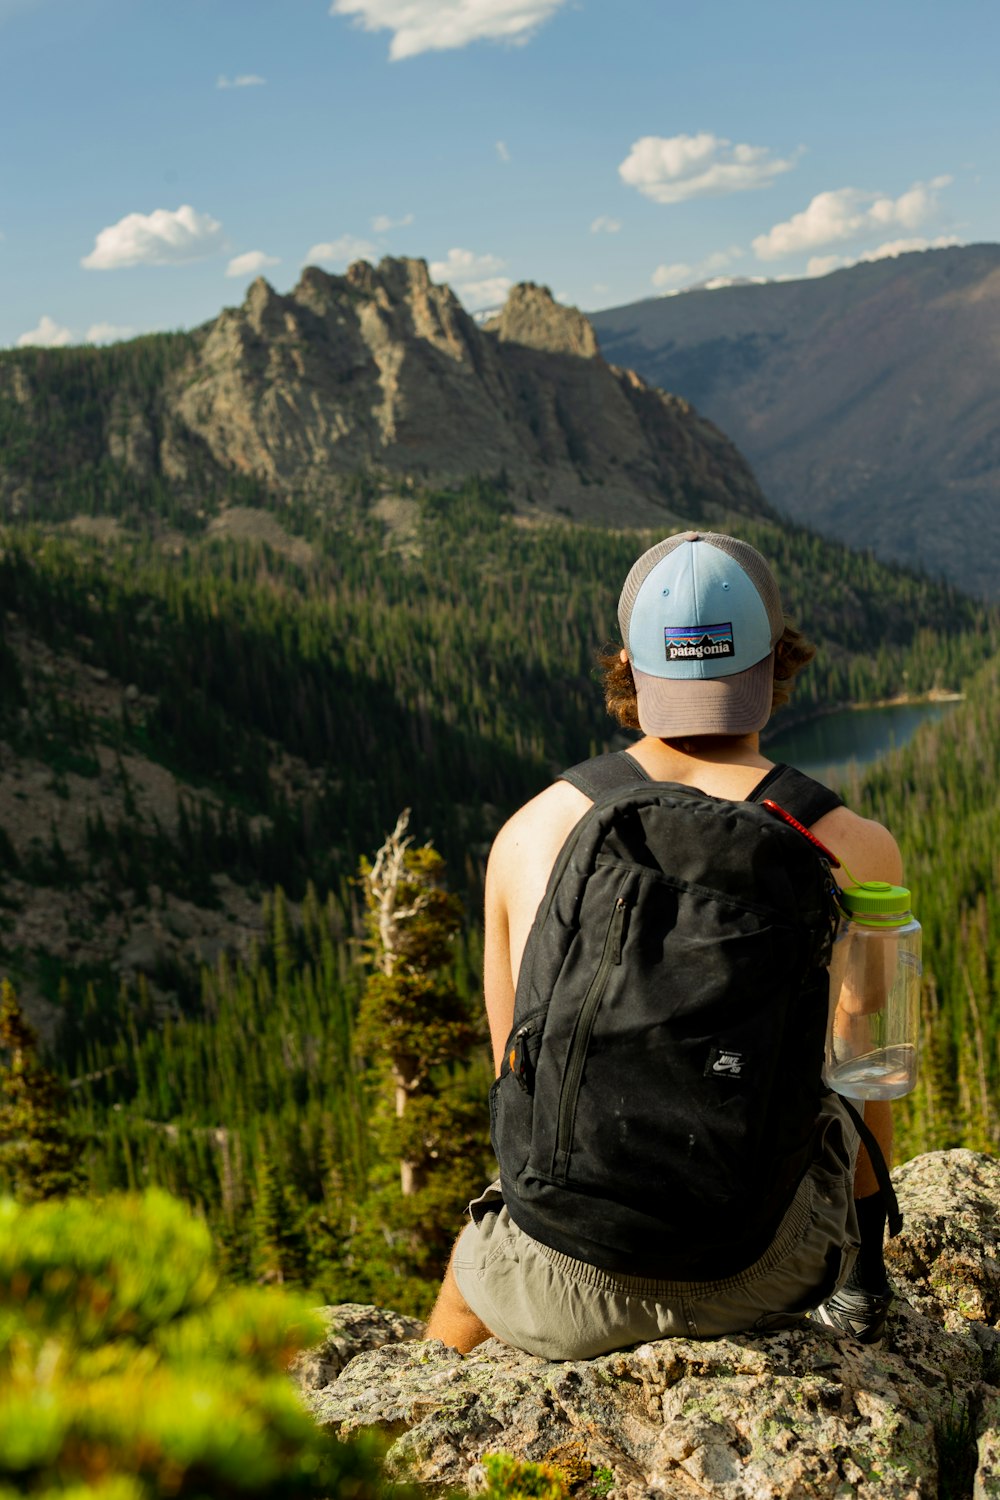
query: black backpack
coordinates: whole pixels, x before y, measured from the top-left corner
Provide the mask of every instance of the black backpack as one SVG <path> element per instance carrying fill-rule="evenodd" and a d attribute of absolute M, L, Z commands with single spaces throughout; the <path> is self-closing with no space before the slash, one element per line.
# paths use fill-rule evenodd
<path fill-rule="evenodd" d="M 745 802 L 723 801 L 681 784 L 652 782 L 633 757 L 621 754 L 594 759 L 563 774 L 594 801 L 561 850 L 527 942 L 516 991 L 513 1026 L 499 1077 L 490 1091 L 491 1131 L 509 1215 L 525 1232 L 557 1251 L 608 1270 L 671 1280 L 724 1277 L 752 1263 L 765 1251 L 814 1154 L 827 1012 L 829 955 L 837 920 L 834 882 L 827 862 L 808 839 L 760 803 L 770 798 L 807 826 L 842 799 L 790 767 L 774 767 Z"/>

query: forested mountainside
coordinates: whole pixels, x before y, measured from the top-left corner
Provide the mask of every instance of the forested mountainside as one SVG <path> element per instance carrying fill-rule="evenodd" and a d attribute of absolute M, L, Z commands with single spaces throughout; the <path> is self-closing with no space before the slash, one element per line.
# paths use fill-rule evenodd
<path fill-rule="evenodd" d="M 855 805 L 893 830 L 903 851 L 906 884 L 913 890 L 914 908 L 923 926 L 924 968 L 921 1074 L 917 1093 L 900 1103 L 899 1159 L 941 1146 L 962 1145 L 974 1150 L 1000 1151 L 1000 656 L 993 652 L 968 685 L 967 700 L 938 722 L 924 724 L 911 743 L 871 769 L 856 792 Z"/>
<path fill-rule="evenodd" d="M 5 615 L 0 825 L 9 861 L 3 951 L 21 985 L 39 968 L 39 952 L 71 967 L 117 963 L 175 992 L 183 961 L 245 951 L 257 919 L 245 896 L 280 885 L 297 901 L 309 882 L 337 893 L 406 805 L 413 808 L 414 830 L 441 847 L 458 886 L 476 903 L 483 853 L 503 818 L 558 771 L 614 737 L 594 674 L 594 653 L 615 634 L 619 583 L 651 535 L 523 524 L 502 494 L 473 485 L 362 513 L 347 527 L 301 509 L 307 532 L 293 537 L 272 514 L 233 508 L 199 538 L 154 540 L 119 527 L 89 538 L 76 530 L 7 529 L 0 566 Z M 961 685 L 997 626 L 991 615 L 953 592 L 790 529 L 740 519 L 740 530 L 774 560 L 791 614 L 823 647 L 785 714 Z M 50 973 L 44 989 L 53 1001 L 59 990 Z"/>
<path fill-rule="evenodd" d="M 636 369 L 645 378 L 684 397 L 727 432 L 749 459 L 769 501 L 799 522 L 852 545 L 871 546 L 878 555 L 923 567 L 985 597 L 999 598 L 1000 511 L 1000 246 L 986 244 L 924 251 L 857 265 L 809 280 L 726 287 L 658 298 L 590 315 L 606 356 Z"/>
<path fill-rule="evenodd" d="M 80 514 L 162 518 L 183 529 L 240 497 L 305 498 L 324 506 L 349 500 L 361 475 L 391 496 L 408 482 L 454 484 L 475 476 L 491 478 L 528 512 L 560 513 L 604 524 L 674 527 L 686 520 L 708 521 L 724 512 L 771 513 L 751 472 L 728 439 L 681 401 L 604 362 L 586 318 L 534 285 L 515 286 L 501 315 L 486 329 L 475 323 L 447 287 L 432 284 L 424 261 L 385 259 L 377 269 L 361 261 L 340 277 L 307 267 L 293 292 L 281 297 L 261 278 L 252 284 L 242 305 L 189 334 L 152 336 L 109 348 L 27 349 L 0 353 L 0 509 L 7 517 L 50 520 Z"/>
<path fill-rule="evenodd" d="M 379 1133 L 372 1057 L 354 1037 L 366 974 L 357 861 L 377 849 L 403 807 L 412 806 L 412 832 L 443 850 L 450 885 L 465 897 L 467 918 L 446 976 L 474 1031 L 479 1002 L 481 876 L 488 843 L 501 820 L 562 766 L 622 739 L 602 709 L 593 652 L 615 634 L 616 594 L 631 562 L 655 534 L 524 523 L 503 493 L 472 483 L 459 492 L 427 492 L 389 507 L 359 497 L 350 525 L 305 505 L 268 513 L 231 506 L 201 534 L 140 535 L 119 524 L 7 528 L 2 535 L 0 963 L 46 1034 L 49 1055 L 70 1087 L 71 1115 L 90 1141 L 83 1156 L 92 1189 L 159 1181 L 201 1206 L 239 1275 L 280 1274 L 310 1283 L 330 1298 L 379 1299 L 400 1265 L 379 1251 L 358 1205 L 390 1190 L 394 1171 Z M 950 590 L 790 528 L 740 517 L 733 524 L 774 561 L 789 612 L 823 647 L 793 698 L 793 711 L 962 685 L 1000 640 L 997 617 Z M 961 1089 L 975 1077 L 967 995 L 943 957 L 936 959 L 943 1071 L 964 1056 Z M 488 1169 L 482 1098 L 490 1072 L 483 1047 L 455 1083 L 467 1121 L 462 1174 Z M 993 959 L 978 999 L 988 1122 L 996 1107 Z M 933 1096 L 935 1143 L 963 1140 L 968 1120 L 954 1089 Z M 931 874 L 963 912 L 980 870 L 966 871 L 954 851 Z M 948 791 L 927 768 L 902 792 L 905 823 Z M 957 840 L 973 810 L 967 801 L 953 807 Z M 416 1279 L 407 1305 L 423 1306 L 429 1284 Z M 988 687 L 969 711 L 992 712 Z M 997 949 L 984 927 L 984 954 Z"/>

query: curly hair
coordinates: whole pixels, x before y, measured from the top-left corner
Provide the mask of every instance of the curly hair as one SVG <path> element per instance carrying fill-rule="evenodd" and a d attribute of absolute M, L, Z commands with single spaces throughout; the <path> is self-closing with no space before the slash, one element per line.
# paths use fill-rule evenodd
<path fill-rule="evenodd" d="M 640 729 L 637 713 L 637 696 L 630 662 L 621 660 L 620 649 L 609 644 L 597 655 L 607 711 L 623 728 Z M 789 701 L 796 676 L 815 656 L 816 648 L 800 631 L 786 620 L 783 633 L 775 645 L 771 713 Z"/>

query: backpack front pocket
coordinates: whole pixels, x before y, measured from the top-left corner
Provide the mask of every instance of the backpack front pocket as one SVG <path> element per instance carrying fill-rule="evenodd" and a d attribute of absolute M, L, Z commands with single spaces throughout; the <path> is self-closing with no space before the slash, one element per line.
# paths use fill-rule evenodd
<path fill-rule="evenodd" d="M 585 1063 L 595 1020 L 614 968 L 621 964 L 625 923 L 628 907 L 625 891 L 627 881 L 623 881 L 615 900 L 608 924 L 600 961 L 580 1008 L 570 1041 L 559 1099 L 555 1146 L 551 1171 L 555 1180 L 564 1179 L 568 1170 L 577 1104 Z"/>

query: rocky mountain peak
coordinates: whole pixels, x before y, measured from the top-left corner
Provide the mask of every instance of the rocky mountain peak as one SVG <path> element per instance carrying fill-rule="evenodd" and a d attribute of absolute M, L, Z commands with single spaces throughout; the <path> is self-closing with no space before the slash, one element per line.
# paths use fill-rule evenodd
<path fill-rule="evenodd" d="M 476 475 L 501 484 L 515 506 L 539 517 L 555 513 L 603 525 L 663 527 L 718 521 L 731 513 L 771 514 L 746 463 L 722 434 L 679 401 L 610 366 L 600 356 L 588 319 L 531 282 L 514 288 L 491 332 L 478 325 L 448 286 L 436 284 L 424 259 L 387 257 L 376 265 L 356 261 L 342 275 L 307 266 L 293 290 L 280 294 L 263 277 L 251 282 L 243 302 L 178 342 L 175 356 L 141 396 L 120 386 L 108 354 L 105 412 L 93 425 L 91 460 L 123 466 L 147 482 L 158 476 L 190 500 L 240 474 L 280 497 L 294 494 L 337 503 L 361 473 L 372 477 L 390 493 L 402 482 L 448 488 Z M 0 402 L 18 404 L 21 375 L 33 391 L 31 357 L 15 353 L 0 370 Z M 25 478 L 14 463 L 0 467 L 0 495 L 18 496 Z M 23 416 L 31 427 L 33 395 Z"/>
<path fill-rule="evenodd" d="M 600 358 L 597 339 L 589 320 L 577 309 L 557 302 L 548 287 L 525 281 L 513 287 L 500 314 L 486 323 L 486 330 L 494 334 L 501 343 L 517 343 L 543 352 L 571 355 L 582 358 Z"/>
<path fill-rule="evenodd" d="M 284 298 L 280 296 L 265 278 L 260 276 L 251 283 L 244 300 L 243 308 L 247 321 L 256 332 L 263 335 L 270 331 L 277 331 L 283 322 Z"/>

